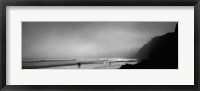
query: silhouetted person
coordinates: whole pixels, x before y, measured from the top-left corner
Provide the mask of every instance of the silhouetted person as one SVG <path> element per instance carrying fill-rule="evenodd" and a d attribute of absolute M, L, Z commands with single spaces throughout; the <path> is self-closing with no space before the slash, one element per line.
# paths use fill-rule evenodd
<path fill-rule="evenodd" d="M 111 68 L 111 62 L 110 60 L 109 65 Z"/>
<path fill-rule="evenodd" d="M 81 63 L 78 63 L 78 68 L 82 67 L 81 66 Z"/>

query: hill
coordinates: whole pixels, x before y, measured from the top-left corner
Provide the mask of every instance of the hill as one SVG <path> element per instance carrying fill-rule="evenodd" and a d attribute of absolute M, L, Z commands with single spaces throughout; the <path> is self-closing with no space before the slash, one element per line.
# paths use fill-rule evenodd
<path fill-rule="evenodd" d="M 178 23 L 175 28 L 175 31 L 170 33 L 164 34 L 166 35 L 158 36 L 153 38 L 138 51 L 134 57 L 142 60 L 141 62 L 135 65 L 126 64 L 126 65 L 121 66 L 120 70 L 121 69 L 177 69 L 178 67 Z"/>

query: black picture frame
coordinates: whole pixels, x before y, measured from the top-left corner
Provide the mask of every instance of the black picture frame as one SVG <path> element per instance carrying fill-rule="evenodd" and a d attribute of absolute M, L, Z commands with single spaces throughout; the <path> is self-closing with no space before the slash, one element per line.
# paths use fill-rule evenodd
<path fill-rule="evenodd" d="M 200 67 L 198 54 L 199 52 L 199 41 L 198 43 L 199 38 L 198 36 L 200 35 L 198 30 L 200 29 L 199 23 L 200 21 L 200 4 L 199 0 L 1 0 L 0 3 L 0 21 L 1 19 L 0 26 L 1 29 L 0 34 L 1 34 L 0 41 L 0 72 L 0 89 L 3 91 L 36 91 L 34 90 L 41 91 L 55 91 L 78 91 L 87 90 L 91 91 L 96 90 L 101 90 L 128 91 L 196 91 L 200 90 L 199 85 L 200 80 L 199 79 L 200 73 L 199 71 Z M 194 85 L 6 85 L 6 33 L 6 6 L 194 6 L 194 27 L 195 31 L 194 36 L 194 68 L 195 72 L 194 76 Z"/>

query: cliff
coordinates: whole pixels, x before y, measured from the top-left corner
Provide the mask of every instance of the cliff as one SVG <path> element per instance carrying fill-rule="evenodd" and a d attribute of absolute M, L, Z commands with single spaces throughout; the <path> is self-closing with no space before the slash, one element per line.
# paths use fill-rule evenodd
<path fill-rule="evenodd" d="M 170 33 L 164 34 L 166 35 L 158 36 L 153 38 L 138 51 L 134 57 L 142 60 L 141 62 L 135 65 L 131 65 L 127 64 L 122 66 L 121 69 L 177 69 L 178 67 L 178 23 L 175 28 L 175 31 Z"/>

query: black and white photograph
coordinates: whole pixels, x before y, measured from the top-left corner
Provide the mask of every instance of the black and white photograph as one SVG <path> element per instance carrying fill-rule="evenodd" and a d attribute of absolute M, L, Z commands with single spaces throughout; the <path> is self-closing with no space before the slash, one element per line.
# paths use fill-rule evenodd
<path fill-rule="evenodd" d="M 81 21 L 59 22 L 35 22 L 28 21 L 30 22 L 22 22 L 22 69 L 178 69 L 178 22 L 172 21 L 172 22 L 144 21 Z"/>

